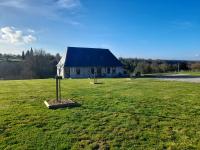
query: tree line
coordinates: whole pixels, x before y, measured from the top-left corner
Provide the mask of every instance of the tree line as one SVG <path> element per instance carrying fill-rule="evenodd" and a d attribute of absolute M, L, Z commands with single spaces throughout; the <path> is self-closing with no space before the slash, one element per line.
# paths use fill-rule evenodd
<path fill-rule="evenodd" d="M 43 50 L 34 50 L 31 48 L 30 50 L 24 51 L 23 51 L 21 55 L 16 55 L 0 54 L 0 79 L 35 79 L 50 78 L 55 76 L 56 74 L 56 66 L 58 62 L 60 59 L 60 55 L 58 54 L 54 55 L 47 53 Z"/>
<path fill-rule="evenodd" d="M 0 79 L 36 79 L 51 78 L 55 77 L 57 71 L 56 66 L 60 59 L 61 58 L 59 54 L 53 55 L 49 53 L 47 53 L 43 50 L 34 50 L 31 48 L 30 50 L 24 51 L 23 51 L 21 55 L 0 54 Z M 122 63 L 124 66 L 125 71 L 126 69 L 126 74 L 131 74 L 139 72 L 143 74 L 160 73 L 170 72 L 185 71 L 200 71 L 200 62 L 198 61 L 189 61 L 167 60 L 155 60 L 147 59 L 127 58 L 119 58 L 119 59 Z"/>
<path fill-rule="evenodd" d="M 162 73 L 170 72 L 187 71 L 200 71 L 200 62 L 198 61 L 191 61 L 173 60 L 157 60 L 147 59 L 129 58 L 120 58 L 119 60 L 121 61 L 124 66 L 124 67 L 128 74 L 136 73 L 139 72 L 143 74 Z"/>

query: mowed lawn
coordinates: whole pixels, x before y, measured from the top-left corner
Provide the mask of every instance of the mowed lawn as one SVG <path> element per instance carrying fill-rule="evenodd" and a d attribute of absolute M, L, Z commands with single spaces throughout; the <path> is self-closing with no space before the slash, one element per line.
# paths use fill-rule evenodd
<path fill-rule="evenodd" d="M 70 79 L 62 80 L 62 97 L 74 99 L 81 104 L 81 107 L 52 110 L 47 109 L 43 101 L 55 98 L 55 80 L 49 79 L 47 80 L 32 80 L 10 81 L 0 81 L 0 149 L 76 149 L 168 149 L 200 149 L 200 84 L 196 83 L 190 83 L 166 81 L 162 81 L 150 79 L 101 79 L 102 84 L 90 84 L 90 79 Z"/>

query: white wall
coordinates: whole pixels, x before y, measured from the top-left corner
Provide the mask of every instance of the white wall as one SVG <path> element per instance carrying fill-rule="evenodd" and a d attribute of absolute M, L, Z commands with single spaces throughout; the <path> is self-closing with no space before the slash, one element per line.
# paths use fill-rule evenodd
<path fill-rule="evenodd" d="M 91 72 L 91 68 L 94 68 L 95 70 L 95 72 L 97 72 L 97 68 L 91 67 L 71 67 L 70 70 L 70 77 L 73 78 L 90 78 L 94 76 Z M 107 67 L 101 67 L 102 77 L 115 77 L 119 75 L 119 74 L 123 74 L 123 70 L 124 71 L 122 67 L 108 67 L 110 68 L 110 72 L 108 75 L 107 71 Z M 77 68 L 81 69 L 80 70 L 80 74 L 77 74 L 76 69 Z M 112 73 L 113 68 L 114 69 L 117 71 L 114 73 Z M 66 74 L 65 77 L 67 77 Z M 64 74 L 64 71 L 63 72 Z"/>
<path fill-rule="evenodd" d="M 81 67 L 77 67 L 78 68 L 80 69 L 80 74 L 78 75 L 76 71 L 76 67 L 73 67 L 71 67 L 70 70 L 70 77 L 73 78 L 86 78 L 90 77 L 90 68 L 88 67 L 83 67 L 85 68 Z"/>
<path fill-rule="evenodd" d="M 57 67 L 57 74 L 58 76 L 62 76 L 63 79 L 65 76 L 65 72 L 64 67 Z"/>

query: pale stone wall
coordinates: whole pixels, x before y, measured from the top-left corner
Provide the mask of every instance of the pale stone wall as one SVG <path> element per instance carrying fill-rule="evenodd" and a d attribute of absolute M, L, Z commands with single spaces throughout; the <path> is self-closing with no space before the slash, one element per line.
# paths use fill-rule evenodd
<path fill-rule="evenodd" d="M 95 75 L 93 73 L 92 75 L 91 68 L 94 68 L 94 72 L 96 73 L 96 76 L 98 76 L 97 72 L 97 68 L 95 67 L 70 67 L 70 74 L 67 74 L 67 71 L 64 71 L 65 75 L 64 75 L 65 77 L 76 78 L 91 78 Z M 124 70 L 123 69 L 122 67 L 101 67 L 101 77 L 115 77 L 119 76 L 120 73 L 122 75 Z M 77 69 L 80 69 L 80 74 L 77 74 Z M 110 68 L 110 72 L 109 74 L 107 68 Z M 67 69 L 66 67 L 65 70 Z"/>
<path fill-rule="evenodd" d="M 73 78 L 86 78 L 90 77 L 90 69 L 91 68 L 87 67 L 82 68 L 84 67 L 71 67 L 70 70 L 70 77 Z M 77 70 L 75 69 L 80 69 L 80 74 L 77 74 Z"/>

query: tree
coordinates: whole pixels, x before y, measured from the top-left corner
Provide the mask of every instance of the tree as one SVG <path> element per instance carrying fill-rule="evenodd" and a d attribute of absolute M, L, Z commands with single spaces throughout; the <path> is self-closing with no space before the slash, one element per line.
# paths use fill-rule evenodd
<path fill-rule="evenodd" d="M 177 71 L 177 64 L 179 64 L 181 70 L 188 70 L 192 67 L 189 67 L 189 65 L 194 63 L 195 62 L 186 61 L 168 60 L 155 60 L 147 59 L 129 58 L 119 58 L 120 61 L 124 64 L 124 68 L 128 74 L 132 74 L 134 72 L 139 71 L 143 73 L 162 73 L 166 72 Z"/>
<path fill-rule="evenodd" d="M 179 64 L 180 71 L 181 70 L 188 70 L 189 69 L 188 64 L 187 62 L 183 62 Z"/>
<path fill-rule="evenodd" d="M 168 71 L 169 69 L 168 65 L 165 63 L 161 64 L 159 66 L 161 72 L 164 73 Z"/>
<path fill-rule="evenodd" d="M 23 50 L 22 52 L 22 58 L 24 61 L 25 58 L 25 54 Z"/>
<path fill-rule="evenodd" d="M 160 71 L 160 70 L 158 62 L 154 62 L 152 64 L 151 63 L 152 73 L 159 73 Z"/>
<path fill-rule="evenodd" d="M 33 52 L 34 53 L 32 48 L 31 46 L 30 55 L 31 56 L 33 56 Z"/>
<path fill-rule="evenodd" d="M 55 60 L 59 62 L 61 58 L 60 54 L 58 52 L 55 57 L 57 59 Z"/>
<path fill-rule="evenodd" d="M 194 71 L 200 71 L 200 63 L 195 63 L 191 64 L 191 69 Z"/>
<path fill-rule="evenodd" d="M 29 50 L 28 49 L 25 56 L 28 57 L 30 54 Z"/>
<path fill-rule="evenodd" d="M 7 54 L 1 55 L 0 62 L 0 78 L 7 79 L 23 79 L 42 78 L 47 78 L 54 77 L 56 74 L 57 69 L 56 66 L 59 60 L 60 56 L 58 53 L 57 56 L 52 55 L 47 53 L 43 50 L 36 50 L 32 52 L 31 53 L 28 49 L 25 53 L 24 50 L 20 56 L 16 55 L 5 55 Z M 23 57 L 25 59 L 22 61 Z"/>

